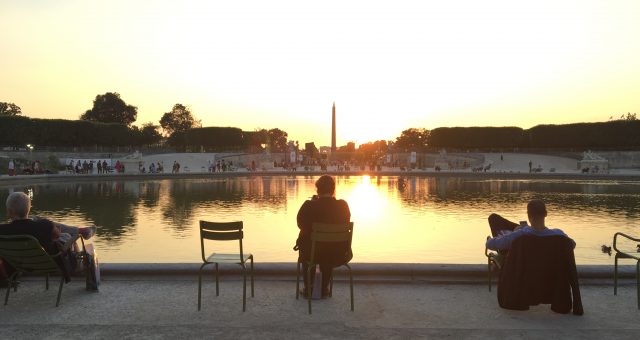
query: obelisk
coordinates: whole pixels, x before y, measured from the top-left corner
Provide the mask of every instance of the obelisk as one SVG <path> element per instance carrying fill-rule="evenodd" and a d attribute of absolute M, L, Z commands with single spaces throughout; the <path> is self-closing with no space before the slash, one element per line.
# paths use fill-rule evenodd
<path fill-rule="evenodd" d="M 333 103 L 332 112 L 332 126 L 331 145 L 331 153 L 335 153 L 336 151 L 336 119 L 335 102 Z"/>

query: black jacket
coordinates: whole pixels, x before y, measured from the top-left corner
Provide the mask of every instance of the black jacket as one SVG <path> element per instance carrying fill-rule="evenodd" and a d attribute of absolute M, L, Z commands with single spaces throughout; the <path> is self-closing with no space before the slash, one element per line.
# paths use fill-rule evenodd
<path fill-rule="evenodd" d="M 15 220 L 7 224 L 0 225 L 0 235 L 30 235 L 36 238 L 40 244 L 48 253 L 52 255 L 57 253 L 58 249 L 53 239 L 55 226 L 51 221 L 44 219 L 35 220 L 29 219 L 25 219 L 21 220 Z"/>
<path fill-rule="evenodd" d="M 311 243 L 311 227 L 314 222 L 336 224 L 350 222 L 350 211 L 347 202 L 343 200 L 337 200 L 333 197 L 322 197 L 305 201 L 301 207 L 297 215 L 297 223 L 300 230 L 296 245 L 299 249 L 299 261 L 308 261 L 310 257 Z M 321 243 L 317 243 L 316 262 L 337 266 L 347 262 L 352 258 L 352 253 L 347 243 L 342 243 L 327 245 Z"/>
<path fill-rule="evenodd" d="M 564 236 L 540 236 L 526 235 L 514 240 L 508 254 L 500 275 L 498 289 L 498 301 L 500 306 L 505 309 L 528 310 L 530 305 L 550 304 L 553 311 L 560 313 L 569 313 L 573 308 L 573 314 L 582 315 L 583 311 L 577 275 L 573 246 L 571 240 Z"/>
<path fill-rule="evenodd" d="M 10 223 L 0 225 L 0 235 L 30 235 L 36 238 L 45 251 L 51 255 L 57 254 L 60 250 L 53 238 L 57 234 L 55 229 L 57 228 L 50 220 L 44 219 L 33 220 L 31 219 L 24 219 L 22 220 L 15 220 Z M 62 271 L 66 282 L 70 282 L 70 275 L 71 271 L 70 262 L 75 260 L 71 254 L 65 253 L 62 257 L 59 256 L 53 259 L 58 265 Z"/>

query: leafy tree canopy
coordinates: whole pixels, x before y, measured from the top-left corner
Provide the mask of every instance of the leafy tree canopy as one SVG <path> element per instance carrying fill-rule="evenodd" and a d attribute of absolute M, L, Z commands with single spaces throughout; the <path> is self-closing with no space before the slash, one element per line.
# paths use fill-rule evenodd
<path fill-rule="evenodd" d="M 143 144 L 153 144 L 157 143 L 161 140 L 162 136 L 159 131 L 160 126 L 152 123 L 153 122 L 149 122 L 144 124 L 140 130 L 140 133 Z"/>
<path fill-rule="evenodd" d="M 13 103 L 4 102 L 0 102 L 0 115 L 9 116 L 14 116 L 19 115 L 23 112 L 21 112 L 21 108 L 17 105 Z"/>
<path fill-rule="evenodd" d="M 200 121 L 195 119 L 190 110 L 185 106 L 181 104 L 177 103 L 173 107 L 171 111 L 167 112 L 162 116 L 160 121 L 160 125 L 165 132 L 169 135 L 173 134 L 175 132 L 184 132 L 188 130 L 193 128 L 200 127 L 201 125 Z"/>
<path fill-rule="evenodd" d="M 419 151 L 424 149 L 427 147 L 429 136 L 430 135 L 429 130 L 422 128 L 409 128 L 411 129 L 404 130 L 399 137 L 396 138 L 396 142 L 394 144 L 395 147 L 401 150 L 408 151 Z"/>
<path fill-rule="evenodd" d="M 387 141 L 383 140 L 378 140 L 378 141 L 361 144 L 358 149 L 365 159 L 370 160 L 374 160 L 379 158 L 386 154 L 388 150 L 388 146 Z"/>
<path fill-rule="evenodd" d="M 288 135 L 286 132 L 277 128 L 274 128 L 269 130 L 263 129 L 256 129 L 256 131 L 250 133 L 246 133 L 249 138 L 246 145 L 259 146 L 265 145 L 264 146 L 268 147 L 271 152 L 286 152 L 289 148 L 287 139 Z"/>
<path fill-rule="evenodd" d="M 625 121 L 633 121 L 637 120 L 637 118 L 636 113 L 632 113 L 628 112 L 625 116 L 625 114 L 623 114 L 618 118 L 617 119 L 612 116 L 610 116 L 609 120 L 612 121 L 620 120 Z"/>
<path fill-rule="evenodd" d="M 137 107 L 130 105 L 128 105 L 121 99 L 119 94 L 114 92 L 108 92 L 103 95 L 97 95 L 93 103 L 93 108 L 81 115 L 80 119 L 90 121 L 106 123 L 116 123 L 128 126 L 135 122 L 137 117 Z"/>
<path fill-rule="evenodd" d="M 348 142 L 346 145 L 338 147 L 337 151 L 340 152 L 355 152 L 355 143 L 353 142 Z"/>
<path fill-rule="evenodd" d="M 268 130 L 268 134 L 271 151 L 276 152 L 287 152 L 287 140 L 288 134 L 284 131 L 277 128 L 272 129 Z"/>

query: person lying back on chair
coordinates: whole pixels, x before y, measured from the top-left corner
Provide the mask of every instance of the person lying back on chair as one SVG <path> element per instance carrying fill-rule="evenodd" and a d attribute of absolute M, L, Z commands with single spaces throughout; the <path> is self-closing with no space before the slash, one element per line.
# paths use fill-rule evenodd
<path fill-rule="evenodd" d="M 29 218 L 29 214 L 31 209 L 31 201 L 29 196 L 21 192 L 14 192 L 9 195 L 6 201 L 7 214 L 11 222 L 7 224 L 0 224 L 0 235 L 30 235 L 36 238 L 45 251 L 52 255 L 58 252 L 62 244 L 69 240 L 75 235 L 80 235 L 85 239 L 89 239 L 95 234 L 96 230 L 95 226 L 81 228 L 66 225 L 41 218 Z"/>
<path fill-rule="evenodd" d="M 499 251 L 505 251 L 509 249 L 513 241 L 518 238 L 525 235 L 545 236 L 560 235 L 569 238 L 575 247 L 575 242 L 568 237 L 561 229 L 549 229 L 544 222 L 547 215 L 547 210 L 544 201 L 540 199 L 532 199 L 527 206 L 527 211 L 528 219 L 531 225 L 526 225 L 526 221 L 520 225 L 510 221 L 497 214 L 491 214 L 488 218 L 493 237 L 486 241 L 487 248 Z"/>
<path fill-rule="evenodd" d="M 335 197 L 335 181 L 331 176 L 323 175 L 316 181 L 317 195 L 314 195 L 311 200 L 306 200 L 301 207 L 297 215 L 297 223 L 300 230 L 295 249 L 299 249 L 299 260 L 302 264 L 303 273 L 307 273 L 307 263 L 310 259 L 311 254 L 311 240 L 312 226 L 313 222 L 335 224 L 346 223 L 350 223 L 350 211 L 347 202 L 343 200 L 337 200 Z M 331 278 L 333 268 L 341 265 L 350 261 L 353 255 L 351 249 L 347 249 L 348 245 L 337 244 L 333 245 L 325 245 L 319 244 L 316 253 L 317 262 L 322 273 L 322 296 L 327 297 L 329 293 L 329 285 Z M 302 293 L 303 297 L 311 293 L 306 289 L 310 286 L 306 275 L 304 275 L 305 284 Z M 314 279 L 312 270 L 312 283 Z"/>

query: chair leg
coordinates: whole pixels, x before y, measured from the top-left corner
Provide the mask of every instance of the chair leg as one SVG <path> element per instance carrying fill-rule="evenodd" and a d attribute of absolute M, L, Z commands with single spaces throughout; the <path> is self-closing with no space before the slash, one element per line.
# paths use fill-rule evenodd
<path fill-rule="evenodd" d="M 300 277 L 300 271 L 301 263 L 299 262 L 297 262 L 296 279 L 296 300 L 300 299 L 299 298 L 299 293 L 300 287 L 299 289 Z"/>
<path fill-rule="evenodd" d="M 488 259 L 488 265 L 487 269 L 488 273 L 488 289 L 490 293 L 492 289 L 492 284 L 491 280 L 492 276 L 491 269 L 491 261 L 492 260 Z"/>
<path fill-rule="evenodd" d="M 219 267 L 218 263 L 215 263 L 215 271 L 216 289 L 216 296 L 219 296 Z"/>
<path fill-rule="evenodd" d="M 201 309 L 201 296 L 202 278 L 202 270 L 206 264 L 207 263 L 205 263 L 201 265 L 201 266 L 198 273 L 198 311 L 202 310 Z"/>
<path fill-rule="evenodd" d="M 308 302 L 308 313 L 312 315 L 311 299 L 312 301 L 313 284 L 314 284 L 311 279 L 311 271 L 315 269 L 315 265 L 314 265 L 310 263 L 307 269 L 307 274 L 306 272 L 308 286 L 306 287 L 307 291 L 306 298 L 307 296 Z"/>
<path fill-rule="evenodd" d="M 11 286 L 15 283 L 18 272 L 14 272 L 7 280 L 8 285 L 7 287 L 7 291 L 5 297 L 5 301 L 4 305 L 6 305 L 8 304 L 8 300 L 11 289 Z"/>
<path fill-rule="evenodd" d="M 251 257 L 250 268 L 251 287 L 251 296 L 253 299 L 254 295 L 254 264 L 253 257 Z"/>
<path fill-rule="evenodd" d="M 242 264 L 243 282 L 243 312 L 247 311 L 246 310 L 246 267 L 244 263 Z"/>
<path fill-rule="evenodd" d="M 344 265 L 348 268 L 350 280 L 350 290 L 351 306 L 351 310 L 353 313 L 354 309 L 354 295 L 353 280 L 353 276 L 351 268 L 348 264 Z"/>
<path fill-rule="evenodd" d="M 333 271 L 331 274 L 330 282 L 329 293 L 329 297 L 332 297 L 332 293 L 334 280 Z"/>
<path fill-rule="evenodd" d="M 56 304 L 56 307 L 58 307 L 60 302 L 62 289 L 63 288 L 64 280 L 64 275 L 62 274 L 60 275 L 62 276 L 60 282 L 59 287 Z"/>
<path fill-rule="evenodd" d="M 615 255 L 614 264 L 614 296 L 617 295 L 617 285 L 618 279 L 617 275 L 618 269 L 618 254 Z"/>

